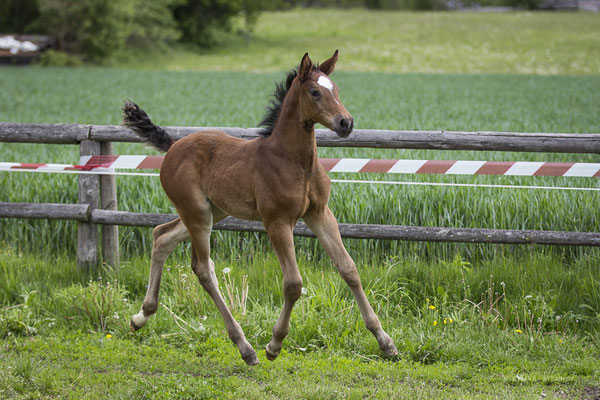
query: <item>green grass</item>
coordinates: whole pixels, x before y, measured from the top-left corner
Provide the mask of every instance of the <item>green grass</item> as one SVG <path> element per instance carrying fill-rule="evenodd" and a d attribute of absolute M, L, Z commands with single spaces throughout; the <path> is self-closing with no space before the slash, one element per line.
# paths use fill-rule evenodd
<path fill-rule="evenodd" d="M 345 242 L 356 261 L 369 299 L 401 352 L 398 360 L 384 361 L 373 336 L 365 330 L 352 296 L 314 239 L 296 239 L 296 249 L 306 292 L 296 306 L 281 356 L 273 363 L 265 361 L 264 350 L 282 302 L 281 270 L 264 235 L 213 233 L 213 254 L 222 288 L 242 289 L 247 278 L 249 295 L 246 314 L 235 300 L 230 304 L 263 364 L 248 369 L 228 339 L 221 319 L 189 268 L 189 245 L 183 245 L 168 259 L 163 278 L 159 311 L 138 334 L 129 333 L 128 319 L 138 311 L 146 289 L 151 242 L 149 229 L 121 227 L 122 268 L 116 273 L 101 269 L 88 275 L 77 270 L 73 260 L 76 239 L 74 222 L 0 219 L 0 398 L 279 398 L 302 399 L 375 398 L 586 398 L 600 391 L 600 252 L 594 248 L 457 244 L 351 240 Z M 206 54 L 179 48 L 162 54 L 134 52 L 106 61 L 120 68 L 4 68 L 0 69 L 0 122 L 119 124 L 121 103 L 126 97 L 137 101 L 159 125 L 256 126 L 275 84 L 307 49 L 319 61 L 339 47 L 342 52 L 334 80 L 341 87 L 341 99 L 355 118 L 357 128 L 435 130 L 484 130 L 546 132 L 599 132 L 600 73 L 597 17 L 578 13 L 459 14 L 305 10 L 262 15 L 252 44 L 231 43 Z M 334 185 L 330 205 L 341 222 L 437 226 L 598 231 L 598 194 L 577 192 L 338 185 Z M 598 155 L 321 148 L 320 157 L 337 157 L 600 162 Z M 76 176 L 0 173 L 0 201 L 76 203 Z M 118 209 L 139 212 L 174 212 L 156 179 L 118 177 Z M 344 177 L 413 181 L 600 187 L 595 178 L 340 175 Z M 76 163 L 78 147 L 0 143 L 0 161 Z M 150 150 L 138 144 L 116 144 L 117 154 L 151 154 Z"/>
<path fill-rule="evenodd" d="M 249 291 L 246 315 L 238 308 L 232 307 L 250 342 L 259 351 L 260 367 L 246 368 L 235 347 L 226 338 L 225 327 L 209 297 L 203 291 L 182 258 L 169 259 L 162 282 L 159 312 L 136 335 L 128 331 L 128 320 L 138 310 L 145 291 L 148 261 L 135 259 L 122 265 L 120 272 L 100 271 L 85 277 L 78 273 L 72 260 L 61 258 L 51 265 L 44 258 L 22 255 L 6 248 L 0 252 L 0 348 L 4 367 L 0 373 L 0 398 L 51 398 L 55 397 L 102 398 L 306 398 L 533 398 L 543 392 L 550 398 L 578 398 L 584 387 L 597 388 L 600 376 L 597 308 L 600 302 L 598 258 L 566 264 L 539 253 L 524 259 L 503 259 L 471 265 L 458 258 L 450 262 L 427 263 L 417 259 L 389 261 L 382 265 L 359 265 L 366 292 L 387 331 L 395 340 L 401 355 L 394 361 L 384 360 L 372 335 L 365 329 L 348 288 L 330 266 L 301 256 L 299 260 L 306 292 L 295 306 L 289 335 L 279 358 L 271 363 L 264 358 L 264 348 L 283 299 L 276 257 L 257 255 L 249 260 L 217 260 L 217 274 L 224 292 L 226 283 L 242 291 L 242 276 L 247 276 Z M 225 266 L 231 269 L 228 275 L 221 272 Z"/>
<path fill-rule="evenodd" d="M 289 12 L 270 12 L 262 14 L 257 23 L 254 38 L 249 45 L 242 40 L 201 53 L 187 49 L 129 52 L 107 62 L 135 68 L 180 70 L 277 71 L 290 67 L 289 55 L 296 55 L 292 62 L 297 63 L 306 50 L 317 59 L 329 57 L 335 48 L 340 49 L 343 62 L 338 66 L 342 71 L 464 73 L 510 73 L 556 75 L 597 75 L 600 71 L 600 45 L 597 39 L 600 29 L 596 16 L 590 13 L 525 12 L 496 14 L 492 13 L 402 12 L 370 12 L 362 9 L 350 10 L 320 10 L 308 9 Z"/>
<path fill-rule="evenodd" d="M 359 128 L 443 130 L 488 130 L 560 132 L 600 132 L 600 126 L 595 112 L 600 104 L 600 77 L 554 77 L 495 75 L 454 75 L 363 73 L 338 72 L 332 76 L 342 89 L 342 101 L 353 114 Z M 281 79 L 283 73 L 179 72 L 135 71 L 93 68 L 71 69 L 6 68 L 0 78 L 6 90 L 0 93 L 0 120 L 19 122 L 54 122 L 119 124 L 122 99 L 129 98 L 138 101 L 159 124 L 203 126 L 255 126 L 260 119 L 276 80 Z M 335 184 L 330 205 L 341 222 L 460 227 L 594 231 L 598 230 L 597 193 L 549 191 L 359 185 Z M 358 149 L 321 149 L 320 157 L 339 157 L 551 161 L 598 162 L 598 155 Z M 0 239 L 24 250 L 74 253 L 76 224 L 70 222 L 26 221 L 2 220 Z M 76 176 L 2 173 L 0 179 L 5 190 L 0 193 L 0 201 L 41 202 L 76 202 Z M 499 249 L 493 246 L 349 241 L 354 257 L 409 255 L 415 253 L 451 259 L 457 250 L 465 257 L 494 256 Z M 335 178 L 344 177 L 414 181 L 590 187 L 598 187 L 597 179 L 580 178 L 498 177 L 331 174 Z M 119 209 L 140 212 L 173 212 L 156 178 L 118 177 Z M 3 161 L 76 163 L 78 158 L 78 147 L 3 143 L 0 148 Z M 147 255 L 151 249 L 149 229 L 122 228 L 121 244 L 125 254 Z M 243 236 L 248 243 L 240 247 L 237 234 L 218 234 L 215 241 L 230 243 L 226 251 L 253 251 L 254 235 Z M 116 154 L 145 154 L 149 150 L 138 144 L 116 144 Z M 591 249 L 555 249 L 560 254 L 597 254 Z M 260 249 L 269 249 L 268 243 L 263 239 Z M 510 251 L 530 251 L 504 247 Z"/>

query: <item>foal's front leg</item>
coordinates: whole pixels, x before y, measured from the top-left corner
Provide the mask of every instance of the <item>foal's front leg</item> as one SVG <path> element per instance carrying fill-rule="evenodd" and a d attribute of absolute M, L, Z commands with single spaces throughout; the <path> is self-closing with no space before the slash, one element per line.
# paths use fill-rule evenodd
<path fill-rule="evenodd" d="M 302 279 L 297 266 L 293 238 L 293 223 L 276 221 L 272 222 L 264 221 L 264 224 L 275 251 L 280 262 L 283 274 L 283 281 L 284 303 L 279 317 L 273 329 L 273 336 L 266 348 L 266 355 L 269 360 L 274 360 L 279 354 L 282 346 L 282 342 L 289 332 L 289 322 L 292 310 L 295 303 L 301 295 L 302 287 Z"/>
<path fill-rule="evenodd" d="M 381 349 L 387 357 L 395 357 L 398 353 L 394 343 L 387 333 L 383 330 L 380 322 L 373 310 L 365 294 L 354 262 L 346 250 L 341 239 L 337 222 L 333 214 L 327 205 L 321 210 L 312 210 L 303 217 L 303 219 L 309 227 L 316 235 L 328 254 L 334 262 L 340 274 L 351 290 L 356 300 L 366 326 L 374 335 L 378 342 Z"/>

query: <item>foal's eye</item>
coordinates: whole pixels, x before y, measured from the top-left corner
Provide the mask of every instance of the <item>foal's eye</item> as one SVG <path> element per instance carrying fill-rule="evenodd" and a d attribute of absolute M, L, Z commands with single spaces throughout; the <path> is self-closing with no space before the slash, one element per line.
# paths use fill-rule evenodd
<path fill-rule="evenodd" d="M 318 90 L 314 89 L 310 89 L 309 92 L 313 98 L 317 98 L 320 97 L 320 94 Z"/>

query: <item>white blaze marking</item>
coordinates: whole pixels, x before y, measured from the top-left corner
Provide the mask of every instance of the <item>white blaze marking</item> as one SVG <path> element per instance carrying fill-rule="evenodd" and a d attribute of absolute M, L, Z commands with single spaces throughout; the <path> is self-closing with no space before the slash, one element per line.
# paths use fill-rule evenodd
<path fill-rule="evenodd" d="M 330 79 L 323 75 L 319 77 L 317 83 L 321 86 L 326 88 L 331 91 L 333 90 L 333 84 Z"/>
<path fill-rule="evenodd" d="M 329 78 L 323 75 L 320 75 L 317 81 L 317 84 L 329 90 L 336 103 L 340 104 L 335 97 L 334 93 L 333 92 L 333 84 Z"/>

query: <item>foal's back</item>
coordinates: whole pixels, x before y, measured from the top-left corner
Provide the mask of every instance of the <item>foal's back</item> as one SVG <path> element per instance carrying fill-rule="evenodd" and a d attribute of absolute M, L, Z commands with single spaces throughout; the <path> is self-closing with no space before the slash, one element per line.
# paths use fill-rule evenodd
<path fill-rule="evenodd" d="M 232 137 L 221 131 L 202 131 L 187 136 L 175 142 L 166 154 L 160 171 L 161 183 L 167 195 L 178 209 L 191 201 L 193 197 L 205 197 L 215 206 L 226 214 L 245 219 L 260 220 L 260 216 L 256 210 L 255 192 L 256 188 L 254 176 L 256 172 L 256 165 L 260 146 L 259 139 L 248 140 Z"/>

